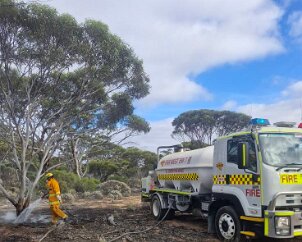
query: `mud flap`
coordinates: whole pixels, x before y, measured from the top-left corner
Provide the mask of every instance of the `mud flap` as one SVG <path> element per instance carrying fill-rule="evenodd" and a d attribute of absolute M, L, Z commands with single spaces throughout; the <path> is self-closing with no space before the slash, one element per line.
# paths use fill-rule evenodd
<path fill-rule="evenodd" d="M 211 213 L 213 214 L 209 214 L 208 219 L 208 232 L 209 234 L 213 234 L 216 233 L 215 226 L 215 214 Z"/>

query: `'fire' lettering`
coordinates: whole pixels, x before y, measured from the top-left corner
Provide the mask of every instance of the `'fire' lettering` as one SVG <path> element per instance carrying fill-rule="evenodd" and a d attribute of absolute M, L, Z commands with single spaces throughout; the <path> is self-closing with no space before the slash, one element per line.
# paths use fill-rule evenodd
<path fill-rule="evenodd" d="M 246 189 L 246 196 L 255 197 L 260 197 L 261 195 L 260 189 Z"/>
<path fill-rule="evenodd" d="M 290 174 L 286 175 L 282 175 L 281 178 L 281 183 L 288 184 L 297 184 L 299 182 L 298 177 L 298 175 L 296 174 Z"/>

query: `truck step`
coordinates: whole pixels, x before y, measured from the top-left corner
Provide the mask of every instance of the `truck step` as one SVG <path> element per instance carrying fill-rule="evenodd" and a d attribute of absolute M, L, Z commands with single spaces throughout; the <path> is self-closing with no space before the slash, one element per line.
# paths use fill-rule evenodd
<path fill-rule="evenodd" d="M 249 231 L 240 231 L 240 234 L 245 235 L 251 237 L 255 237 L 255 232 Z"/>

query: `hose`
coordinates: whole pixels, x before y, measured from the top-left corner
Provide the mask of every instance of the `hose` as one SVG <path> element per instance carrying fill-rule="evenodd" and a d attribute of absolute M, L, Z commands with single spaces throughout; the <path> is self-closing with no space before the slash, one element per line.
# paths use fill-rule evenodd
<path fill-rule="evenodd" d="M 169 213 L 171 209 L 170 205 L 165 215 L 164 216 L 158 223 L 151 227 L 142 231 L 134 231 L 125 233 L 109 241 L 110 242 L 116 241 L 117 240 L 127 235 L 134 234 L 138 234 L 147 232 L 156 227 L 160 224 L 162 223 Z"/>

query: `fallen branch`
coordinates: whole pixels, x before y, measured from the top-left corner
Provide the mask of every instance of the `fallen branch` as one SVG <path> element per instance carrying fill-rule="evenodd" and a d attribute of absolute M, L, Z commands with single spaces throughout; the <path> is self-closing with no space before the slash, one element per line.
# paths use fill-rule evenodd
<path fill-rule="evenodd" d="M 64 224 L 65 223 L 61 224 L 57 225 L 59 226 L 55 226 L 46 232 L 44 235 L 38 242 L 40 242 L 46 238 L 49 234 L 55 230 L 61 225 L 63 226 Z"/>

